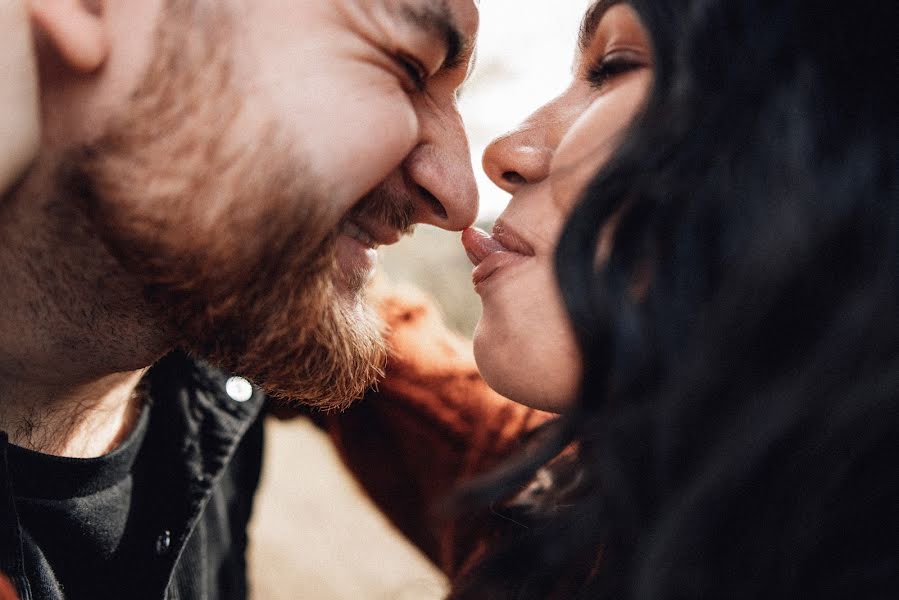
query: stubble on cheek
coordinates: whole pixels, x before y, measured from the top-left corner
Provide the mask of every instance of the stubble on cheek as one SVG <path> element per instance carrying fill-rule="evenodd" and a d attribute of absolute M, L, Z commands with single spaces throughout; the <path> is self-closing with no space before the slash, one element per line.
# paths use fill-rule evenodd
<path fill-rule="evenodd" d="M 385 355 L 378 321 L 359 298 L 341 299 L 334 288 L 336 232 L 323 213 L 328 204 L 324 186 L 316 185 L 289 142 L 278 139 L 276 122 L 256 132 L 246 147 L 229 151 L 228 137 L 242 108 L 243 94 L 234 80 L 227 13 L 205 7 L 201 25 L 184 2 L 175 2 L 160 26 L 157 50 L 143 82 L 124 112 L 99 140 L 75 154 L 66 164 L 67 183 L 114 256 L 144 283 L 147 299 L 160 310 L 182 338 L 174 341 L 198 355 L 251 378 L 275 395 L 328 408 L 340 407 L 362 394 L 378 375 Z"/>

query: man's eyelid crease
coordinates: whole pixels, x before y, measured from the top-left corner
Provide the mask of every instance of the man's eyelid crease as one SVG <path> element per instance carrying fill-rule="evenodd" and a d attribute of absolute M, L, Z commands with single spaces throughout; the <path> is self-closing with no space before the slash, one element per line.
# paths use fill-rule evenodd
<path fill-rule="evenodd" d="M 427 83 L 428 75 L 425 69 L 417 59 L 401 51 L 396 53 L 394 59 L 397 63 L 406 73 L 416 92 L 420 93 L 424 90 Z"/>
<path fill-rule="evenodd" d="M 437 70 L 450 70 L 459 66 L 474 48 L 474 40 L 463 34 L 455 19 L 444 0 L 431 0 L 427 4 L 421 3 L 404 2 L 398 10 L 399 15 L 405 22 L 418 28 L 424 33 L 438 41 L 446 48 L 446 54 L 442 63 Z"/>

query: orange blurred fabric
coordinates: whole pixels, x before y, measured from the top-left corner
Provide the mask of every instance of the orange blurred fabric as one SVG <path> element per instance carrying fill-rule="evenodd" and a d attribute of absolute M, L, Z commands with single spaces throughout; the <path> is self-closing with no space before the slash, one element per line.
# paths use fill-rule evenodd
<path fill-rule="evenodd" d="M 8 578 L 0 571 L 0 600 L 20 600 L 14 587 Z"/>
<path fill-rule="evenodd" d="M 481 378 L 475 365 L 470 341 L 447 329 L 435 304 L 421 292 L 409 291 L 390 293 L 380 300 L 381 313 L 389 329 L 388 340 L 391 349 L 384 380 L 363 399 L 342 414 L 313 414 L 313 419 L 330 434 L 343 460 L 373 500 L 407 538 L 417 545 L 450 579 L 462 573 L 483 554 L 498 531 L 488 520 L 471 518 L 442 519 L 435 516 L 435 510 L 461 482 L 490 470 L 518 448 L 522 438 L 552 416 L 513 402 L 492 391 Z M 291 417 L 292 410 L 282 407 L 273 411 L 280 417 Z"/>

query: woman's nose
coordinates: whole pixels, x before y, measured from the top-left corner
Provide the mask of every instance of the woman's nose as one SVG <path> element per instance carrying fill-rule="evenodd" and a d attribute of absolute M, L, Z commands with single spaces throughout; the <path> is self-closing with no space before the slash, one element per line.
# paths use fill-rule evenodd
<path fill-rule="evenodd" d="M 539 130 L 524 125 L 495 139 L 486 149 L 483 158 L 483 168 L 492 182 L 505 191 L 513 194 L 522 186 L 540 182 L 548 176 L 553 149 L 543 141 L 544 137 Z"/>

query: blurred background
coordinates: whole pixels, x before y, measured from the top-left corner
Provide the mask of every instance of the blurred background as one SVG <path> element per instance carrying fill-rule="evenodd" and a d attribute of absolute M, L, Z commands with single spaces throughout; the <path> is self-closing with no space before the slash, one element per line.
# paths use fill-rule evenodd
<path fill-rule="evenodd" d="M 268 422 L 267 458 L 251 531 L 250 566 L 252 597 L 258 600 L 437 600 L 445 595 L 446 585 L 442 577 L 416 549 L 404 541 L 375 509 L 343 469 L 327 439 L 306 422 Z M 481 23 L 476 67 L 464 89 L 459 105 L 470 136 L 473 164 L 480 192 L 479 226 L 488 230 L 508 201 L 508 195 L 491 184 L 480 169 L 481 157 L 490 140 L 515 126 L 536 108 L 562 91 L 568 82 L 580 19 L 591 0 L 480 0 Z M 430 293 L 440 305 L 449 325 L 466 336 L 471 334 L 481 308 L 470 282 L 471 266 L 461 246 L 458 234 L 424 226 L 400 243 L 382 250 L 382 269 L 391 282 L 414 285 Z"/>

